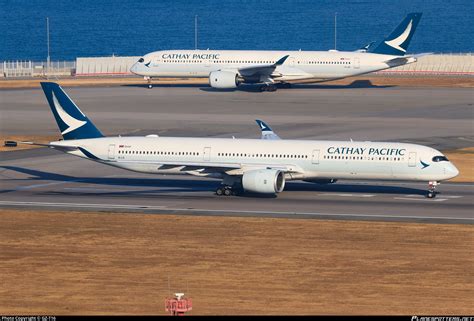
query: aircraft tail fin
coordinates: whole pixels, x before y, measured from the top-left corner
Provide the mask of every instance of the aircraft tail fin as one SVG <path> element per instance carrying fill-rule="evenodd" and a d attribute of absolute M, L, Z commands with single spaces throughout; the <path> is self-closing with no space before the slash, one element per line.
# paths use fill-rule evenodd
<path fill-rule="evenodd" d="M 278 140 L 281 138 L 275 133 L 274 133 L 270 126 L 261 120 L 257 119 L 256 121 L 261 130 L 261 135 L 262 133 L 261 139 L 274 140 Z"/>
<path fill-rule="evenodd" d="M 414 34 L 423 13 L 409 13 L 405 18 L 395 29 L 390 35 L 381 42 L 379 44 L 376 48 L 369 52 L 380 54 L 403 56 L 406 52 L 409 44 Z"/>
<path fill-rule="evenodd" d="M 41 82 L 41 85 L 61 133 L 64 139 L 68 140 L 105 137 L 82 112 L 71 99 L 57 83 L 49 82 Z"/>

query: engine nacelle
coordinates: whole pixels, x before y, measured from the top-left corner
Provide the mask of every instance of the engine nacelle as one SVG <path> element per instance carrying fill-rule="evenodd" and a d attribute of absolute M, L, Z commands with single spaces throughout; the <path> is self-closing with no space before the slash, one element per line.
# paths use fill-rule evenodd
<path fill-rule="evenodd" d="M 262 169 L 258 170 L 253 170 L 244 172 L 242 179 L 242 186 L 245 191 L 256 192 L 254 193 L 273 194 L 282 192 L 285 186 L 285 176 L 283 171 L 271 169 Z"/>
<path fill-rule="evenodd" d="M 308 182 L 320 184 L 332 184 L 338 181 L 336 180 L 338 179 L 308 179 L 310 180 L 305 180 L 303 181 Z"/>
<path fill-rule="evenodd" d="M 228 71 L 214 71 L 210 73 L 209 78 L 209 83 L 211 87 L 216 88 L 227 89 L 236 88 L 239 84 L 238 74 L 234 72 Z"/>

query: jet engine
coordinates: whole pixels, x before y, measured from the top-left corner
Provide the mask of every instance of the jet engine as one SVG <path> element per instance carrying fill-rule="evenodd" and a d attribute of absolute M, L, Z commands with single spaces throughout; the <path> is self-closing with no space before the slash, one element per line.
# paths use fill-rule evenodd
<path fill-rule="evenodd" d="M 239 84 L 238 74 L 234 72 L 228 71 L 214 71 L 210 73 L 209 78 L 209 82 L 210 86 L 214 88 L 229 89 L 236 88 Z"/>
<path fill-rule="evenodd" d="M 282 192 L 284 188 L 285 184 L 285 176 L 283 171 L 271 169 L 262 169 L 258 170 L 251 170 L 244 173 L 242 179 L 242 186 L 245 191 L 266 194 L 273 194 Z"/>

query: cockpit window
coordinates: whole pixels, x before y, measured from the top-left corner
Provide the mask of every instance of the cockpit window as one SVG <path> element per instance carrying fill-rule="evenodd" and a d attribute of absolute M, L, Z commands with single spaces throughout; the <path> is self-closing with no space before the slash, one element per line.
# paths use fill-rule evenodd
<path fill-rule="evenodd" d="M 447 157 L 443 156 L 434 156 L 432 159 L 433 162 L 436 162 L 449 161 Z"/>
<path fill-rule="evenodd" d="M 144 58 L 140 58 L 138 61 L 139 63 L 143 63 L 144 62 Z"/>

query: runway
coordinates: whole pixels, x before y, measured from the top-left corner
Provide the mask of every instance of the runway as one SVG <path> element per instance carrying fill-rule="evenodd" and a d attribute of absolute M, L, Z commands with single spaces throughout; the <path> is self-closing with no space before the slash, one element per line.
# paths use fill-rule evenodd
<path fill-rule="evenodd" d="M 345 86 L 305 86 L 273 93 L 258 93 L 247 90 L 220 92 L 197 86 L 145 88 L 130 86 L 103 88 L 69 88 L 67 93 L 106 135 L 155 133 L 164 136 L 237 137 L 260 137 L 254 118 L 265 119 L 282 138 L 399 141 L 420 143 L 442 149 L 450 149 L 473 146 L 472 112 L 472 89 L 379 87 L 353 88 Z M 219 197 L 213 194 L 219 181 L 185 176 L 155 176 L 129 172 L 70 156 L 48 149 L 0 153 L 0 208 L 60 209 L 65 210 L 156 213 L 196 215 L 218 215 L 371 220 L 474 224 L 472 212 L 474 185 L 447 183 L 439 187 L 440 194 L 434 199 L 425 199 L 426 183 L 340 181 L 332 185 L 321 185 L 288 181 L 285 191 L 276 197 L 235 196 L 231 197 Z M 59 133 L 41 90 L 0 90 L 2 105 L 1 135 L 53 135 Z"/>
<path fill-rule="evenodd" d="M 472 214 L 473 184 L 444 184 L 440 186 L 440 194 L 434 199 L 424 198 L 425 184 L 383 182 L 362 182 L 342 181 L 332 185 L 320 185 L 308 183 L 288 182 L 285 191 L 276 197 L 260 197 L 255 195 L 224 197 L 215 195 L 214 191 L 220 181 L 183 176 L 154 176 L 127 172 L 46 149 L 35 150 L 14 152 L 19 158 L 2 161 L 0 165 L 1 174 L 0 207 L 7 208 L 55 209 L 66 210 L 121 212 L 132 212 L 166 214 L 253 216 L 332 219 L 433 222 L 440 223 L 474 223 L 474 218 Z"/>

